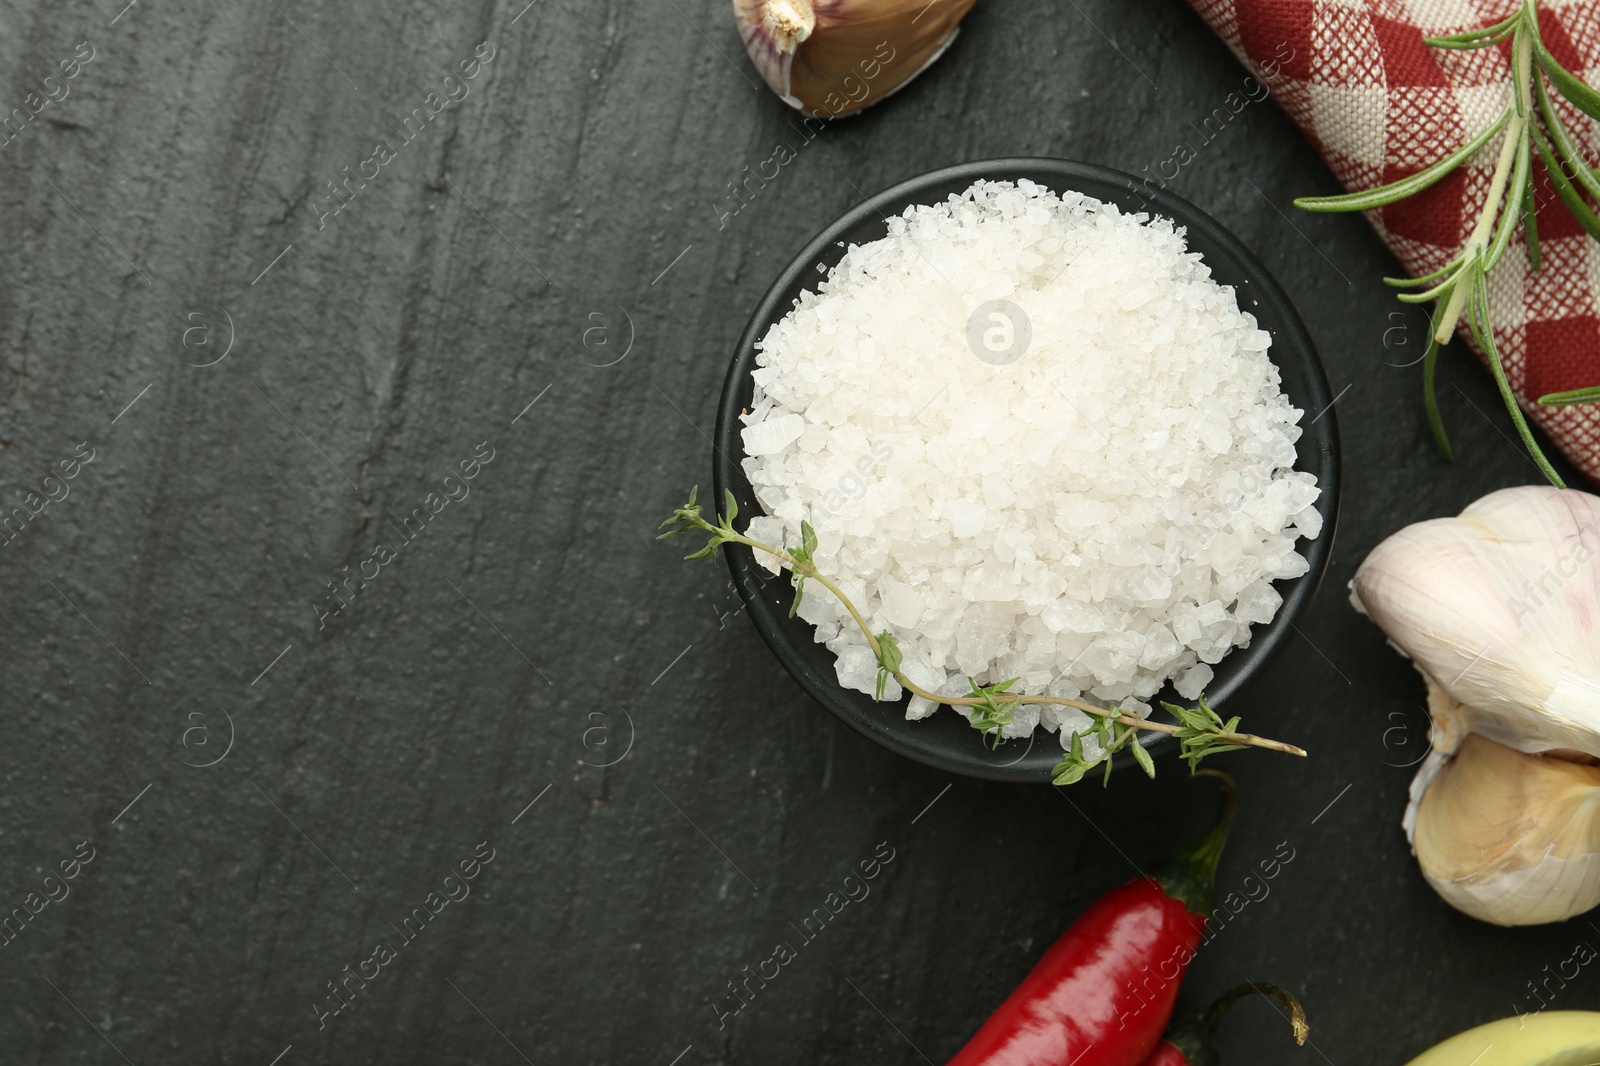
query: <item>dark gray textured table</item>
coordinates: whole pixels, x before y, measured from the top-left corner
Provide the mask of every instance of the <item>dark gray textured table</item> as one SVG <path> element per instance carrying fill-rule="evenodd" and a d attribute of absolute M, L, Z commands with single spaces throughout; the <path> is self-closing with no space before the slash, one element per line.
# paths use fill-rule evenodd
<path fill-rule="evenodd" d="M 940 65 L 895 99 L 806 143 L 743 58 L 725 0 L 374 3 L 19 0 L 0 9 L 5 110 L 19 105 L 84 41 L 93 57 L 0 152 L 7 256 L 0 296 L 0 498 L 13 508 L 84 441 L 94 456 L 1 553 L 4 747 L 0 751 L 0 907 L 18 908 L 83 841 L 94 857 L 0 954 L 0 1058 L 7 1063 L 746 1063 L 943 1062 L 1084 904 L 1199 831 L 1211 804 L 1169 759 L 1158 778 L 1055 791 L 958 781 L 894 758 L 835 725 L 780 671 L 743 617 L 721 566 L 683 564 L 652 528 L 709 469 L 708 429 L 731 345 L 760 291 L 806 238 L 865 194 L 936 165 L 989 156 L 1048 153 L 1135 170 L 1164 161 L 1245 74 L 1184 4 L 983 0 Z M 1188 1005 L 1244 978 L 1277 980 L 1303 993 L 1317 1046 L 1296 1052 L 1269 1005 L 1244 1004 L 1223 1032 L 1230 1062 L 1398 1063 L 1439 1038 L 1528 1004 L 1526 983 L 1600 935 L 1588 920 L 1523 932 L 1488 928 L 1448 910 L 1419 879 L 1397 824 L 1423 728 L 1419 681 L 1343 597 L 1361 555 L 1394 528 L 1538 476 L 1513 443 L 1486 374 L 1452 351 L 1442 395 L 1461 461 L 1447 467 L 1429 449 L 1415 366 L 1423 328 L 1378 282 L 1395 265 L 1360 218 L 1297 215 L 1291 197 L 1334 188 L 1325 168 L 1271 102 L 1249 105 L 1172 183 L 1242 235 L 1296 298 L 1325 358 L 1346 446 L 1345 510 L 1331 572 L 1295 643 L 1235 709 L 1254 728 L 1310 748 L 1307 762 L 1260 753 L 1230 757 L 1246 806 L 1220 877 L 1226 893 L 1281 847 L 1292 859 L 1194 962 Z M 735 1017 L 727 990 L 881 845 L 893 861 Z M 727 187 L 783 142 L 797 157 L 735 216 Z M 403 925 L 465 860 L 476 875 L 425 924 Z M 339 613 L 329 585 L 348 568 L 374 576 Z M 329 988 L 383 943 L 392 953 L 349 982 L 339 1014 Z M 1594 1005 L 1600 978 L 1585 971 L 1557 1005 Z M 473 77 L 447 101 L 442 80 L 483 43 Z"/>

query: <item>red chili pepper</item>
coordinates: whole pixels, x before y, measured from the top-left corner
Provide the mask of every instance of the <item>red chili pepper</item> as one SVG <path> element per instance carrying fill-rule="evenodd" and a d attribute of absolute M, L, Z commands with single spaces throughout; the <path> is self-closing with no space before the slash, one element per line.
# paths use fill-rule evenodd
<path fill-rule="evenodd" d="M 1277 1000 L 1287 1013 L 1298 1045 L 1304 1045 L 1309 1034 L 1309 1027 L 1302 1007 L 1292 994 L 1280 986 L 1264 983 L 1249 983 L 1235 988 L 1224 994 L 1201 1015 L 1173 1023 L 1153 1053 L 1143 1061 L 1142 1066 L 1219 1066 L 1221 1060 L 1211 1043 L 1222 1016 L 1240 999 L 1253 994 L 1263 995 Z"/>
<path fill-rule="evenodd" d="M 1156 1046 L 1171 1015 L 1181 979 L 1198 946 L 1211 910 L 1215 871 L 1236 811 L 1233 782 L 1226 774 L 1205 769 L 1198 774 L 1217 778 L 1223 783 L 1223 811 L 1213 830 L 1154 877 L 1141 877 L 1105 895 L 1085 911 L 1048 950 L 1023 981 L 954 1058 L 948 1066 L 1139 1066 Z"/>

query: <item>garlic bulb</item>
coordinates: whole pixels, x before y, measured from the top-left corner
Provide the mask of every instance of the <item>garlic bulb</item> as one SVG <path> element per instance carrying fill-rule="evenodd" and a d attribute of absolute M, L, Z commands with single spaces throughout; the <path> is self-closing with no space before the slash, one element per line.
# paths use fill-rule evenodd
<path fill-rule="evenodd" d="M 834 117 L 852 113 L 884 98 L 911 80 L 942 54 L 956 36 L 958 24 L 975 0 L 816 0 L 734 0 L 735 18 L 750 57 L 768 85 L 789 105 L 817 117 Z"/>
<path fill-rule="evenodd" d="M 1560 920 L 1600 904 L 1600 774 L 1600 760 L 1600 570 L 1593 562 L 1600 549 L 1600 498 L 1572 490 L 1530 486 L 1491 493 L 1454 518 L 1426 521 L 1403 529 L 1373 550 L 1351 582 L 1353 604 L 1378 623 L 1395 647 L 1411 659 L 1427 683 L 1433 749 L 1416 776 L 1403 823 L 1430 884 L 1453 906 L 1483 920 L 1510 926 Z"/>

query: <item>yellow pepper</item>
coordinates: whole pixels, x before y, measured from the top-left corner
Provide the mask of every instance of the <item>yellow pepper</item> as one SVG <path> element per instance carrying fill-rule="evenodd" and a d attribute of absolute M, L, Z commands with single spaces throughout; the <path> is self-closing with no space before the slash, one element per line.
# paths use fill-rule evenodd
<path fill-rule="evenodd" d="M 1563 1011 L 1508 1018 L 1466 1031 L 1435 1046 L 1411 1061 L 1407 1066 L 1600 1066 L 1600 1012 Z"/>

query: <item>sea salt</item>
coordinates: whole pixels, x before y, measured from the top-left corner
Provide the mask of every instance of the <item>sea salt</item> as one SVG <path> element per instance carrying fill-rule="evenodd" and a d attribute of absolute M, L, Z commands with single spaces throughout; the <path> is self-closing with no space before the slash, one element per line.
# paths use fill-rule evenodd
<path fill-rule="evenodd" d="M 981 182 L 935 206 L 915 206 L 890 221 L 886 239 L 848 248 L 843 259 L 759 341 L 754 399 L 743 418 L 744 470 L 765 513 L 748 522 L 754 539 L 798 546 L 802 520 L 815 527 L 817 566 L 850 595 L 875 632 L 889 629 L 905 653 L 904 671 L 916 684 L 948 696 L 1015 676 L 1012 691 L 1074 698 L 1148 715 L 1148 700 L 1170 681 L 1186 700 L 1201 696 L 1218 662 L 1282 606 L 1272 582 L 1307 572 L 1295 540 L 1321 533 L 1315 478 L 1292 469 L 1302 413 L 1284 397 L 1266 333 L 1209 271 L 1172 222 L 1026 182 Z M 878 669 L 862 632 L 829 593 L 811 584 L 800 611 L 835 657 L 839 684 L 871 693 Z M 971 337 L 1006 323 L 973 316 L 999 299 L 1024 315 L 1026 347 L 1013 361 L 980 358 Z M 1002 736 L 1024 736 L 1037 727 L 1060 732 L 1063 744 L 1092 720 L 1069 706 L 1021 706 Z M 906 717 L 925 718 L 939 706 L 914 695 Z M 903 694 L 891 680 L 885 698 Z"/>

